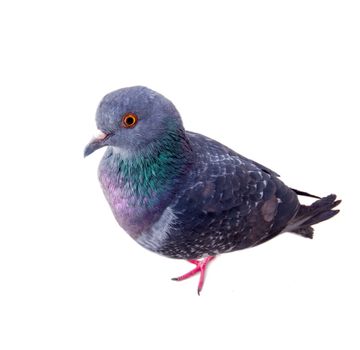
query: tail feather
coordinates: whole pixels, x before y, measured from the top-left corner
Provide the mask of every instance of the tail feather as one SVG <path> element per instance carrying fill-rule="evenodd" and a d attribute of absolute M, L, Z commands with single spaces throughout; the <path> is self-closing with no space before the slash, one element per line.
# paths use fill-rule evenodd
<path fill-rule="evenodd" d="M 341 200 L 336 200 L 336 195 L 332 194 L 316 201 L 309 206 L 301 205 L 296 215 L 289 223 L 284 230 L 284 231 L 296 233 L 303 236 L 308 238 L 312 238 L 314 230 L 311 226 L 321 222 L 329 219 L 337 214 L 340 210 L 331 210 L 335 207 L 341 203 Z"/>
<path fill-rule="evenodd" d="M 297 229 L 295 233 L 300 235 L 306 238 L 308 238 L 312 239 L 314 234 L 314 229 L 310 226 L 309 226 L 305 228 L 301 228 Z"/>
<path fill-rule="evenodd" d="M 314 225 L 320 222 L 327 220 L 336 215 L 339 211 L 340 210 L 328 210 L 328 211 L 320 213 L 317 215 L 304 222 L 303 226 L 309 226 Z"/>
<path fill-rule="evenodd" d="M 307 192 L 302 191 L 292 188 L 291 189 L 298 195 L 305 196 L 314 198 L 319 199 L 321 199 L 321 197 L 307 193 Z"/>

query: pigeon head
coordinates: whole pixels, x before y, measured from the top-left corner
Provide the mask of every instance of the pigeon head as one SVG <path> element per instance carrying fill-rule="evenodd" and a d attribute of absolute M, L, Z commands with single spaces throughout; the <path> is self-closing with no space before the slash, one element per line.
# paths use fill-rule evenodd
<path fill-rule="evenodd" d="M 145 87 L 139 86 L 135 86 L 114 91 L 106 95 L 101 101 L 97 110 L 96 117 L 97 128 L 99 129 L 99 135 L 90 141 L 84 152 L 85 157 L 101 147 L 108 146 L 112 146 L 120 153 L 128 155 L 133 154 L 149 147 L 154 143 L 170 134 L 184 132 L 182 122 L 179 114 L 172 102 L 160 94 Z"/>

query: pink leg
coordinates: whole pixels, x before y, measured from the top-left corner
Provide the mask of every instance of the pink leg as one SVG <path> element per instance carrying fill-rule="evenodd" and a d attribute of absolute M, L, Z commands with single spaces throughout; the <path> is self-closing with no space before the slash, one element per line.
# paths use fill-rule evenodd
<path fill-rule="evenodd" d="M 172 278 L 172 280 L 179 281 L 181 281 L 193 276 L 199 272 L 200 272 L 200 278 L 198 286 L 198 294 L 200 295 L 201 290 L 202 290 L 205 278 L 205 274 L 206 268 L 208 263 L 216 257 L 214 256 L 208 256 L 202 260 L 198 260 L 190 259 L 187 261 L 189 262 L 196 265 L 196 268 L 185 274 L 176 278 Z"/>

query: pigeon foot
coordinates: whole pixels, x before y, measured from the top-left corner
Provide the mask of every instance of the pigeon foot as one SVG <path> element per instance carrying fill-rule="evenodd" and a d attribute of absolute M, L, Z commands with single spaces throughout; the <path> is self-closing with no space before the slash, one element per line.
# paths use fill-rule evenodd
<path fill-rule="evenodd" d="M 203 287 L 205 278 L 205 274 L 206 268 L 208 263 L 216 257 L 214 256 L 208 256 L 201 260 L 192 259 L 186 260 L 189 262 L 196 265 L 194 269 L 183 275 L 175 278 L 172 278 L 172 280 L 177 281 L 181 281 L 189 278 L 193 276 L 198 273 L 200 273 L 200 277 L 197 291 L 199 296 Z"/>

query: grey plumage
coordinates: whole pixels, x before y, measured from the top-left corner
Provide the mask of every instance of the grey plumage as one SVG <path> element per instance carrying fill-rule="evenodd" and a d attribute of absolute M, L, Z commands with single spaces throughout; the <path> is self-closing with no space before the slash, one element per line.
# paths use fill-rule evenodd
<path fill-rule="evenodd" d="M 269 169 L 238 154 L 217 142 L 201 135 L 187 132 L 187 136 L 193 151 L 196 156 L 182 186 L 176 193 L 173 200 L 169 206 L 176 218 L 166 237 L 161 240 L 161 246 L 151 247 L 151 242 L 147 242 L 145 233 L 142 243 L 150 249 L 170 257 L 191 259 L 210 255 L 214 255 L 246 248 L 260 244 L 274 237 L 283 231 L 290 221 L 296 225 L 290 230 L 297 233 L 296 215 L 298 211 L 307 206 L 300 206 L 296 193 L 279 180 L 278 175 Z M 308 219 L 312 215 L 309 208 Z M 326 205 L 325 212 L 330 210 Z"/>
<path fill-rule="evenodd" d="M 106 197 L 118 222 L 139 244 L 155 252 L 171 258 L 192 259 L 215 255 L 255 246 L 265 242 L 283 232 L 289 231 L 312 239 L 313 230 L 312 226 L 337 214 L 338 210 L 332 209 L 340 203 L 334 194 L 318 200 L 309 206 L 300 205 L 298 195 L 320 198 L 301 191 L 292 189 L 285 185 L 274 171 L 242 156 L 222 144 L 199 134 L 185 131 L 179 113 L 171 102 L 161 95 L 145 87 L 133 87 L 115 91 L 107 95 L 100 104 L 97 114 L 97 124 L 102 133 L 100 138 L 92 140 L 85 150 L 85 156 L 104 146 L 108 147 L 99 167 L 99 177 Z"/>

